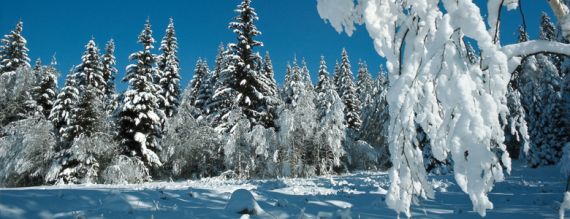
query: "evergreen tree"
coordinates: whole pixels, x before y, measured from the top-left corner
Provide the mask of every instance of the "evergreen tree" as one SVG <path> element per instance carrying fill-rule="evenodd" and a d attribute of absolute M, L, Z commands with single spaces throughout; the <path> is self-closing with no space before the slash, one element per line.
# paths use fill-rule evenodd
<path fill-rule="evenodd" d="M 341 85 L 340 65 L 337 59 L 335 62 L 335 66 L 333 74 L 333 82 L 336 90 L 339 95 L 341 95 L 340 89 Z"/>
<path fill-rule="evenodd" d="M 358 80 L 357 83 L 357 92 L 359 100 L 362 105 L 362 107 L 366 107 L 367 105 L 371 103 L 372 99 L 373 83 L 373 79 L 368 70 L 367 64 L 364 62 L 359 62 Z"/>
<path fill-rule="evenodd" d="M 174 27 L 173 19 L 171 17 L 169 24 L 166 30 L 166 34 L 162 40 L 160 49 L 163 54 L 158 57 L 158 68 L 161 75 L 159 83 L 161 88 L 159 106 L 164 112 L 167 117 L 171 117 L 175 114 L 180 103 L 180 73 L 179 62 L 177 54 L 178 45 Z"/>
<path fill-rule="evenodd" d="M 58 72 L 55 66 L 57 64 L 54 56 L 50 65 L 43 70 L 38 82 L 36 86 L 32 89 L 34 101 L 37 106 L 37 110 L 38 114 L 42 115 L 46 118 L 48 118 L 51 111 L 52 110 L 57 93 L 57 82 Z"/>
<path fill-rule="evenodd" d="M 225 55 L 226 51 L 223 43 L 220 43 L 218 50 L 218 54 L 216 55 L 215 64 L 214 70 L 210 73 L 209 81 L 205 87 L 203 95 L 205 95 L 200 99 L 204 100 L 204 104 L 203 108 L 206 115 L 211 115 L 212 111 L 214 100 L 213 96 L 218 84 L 219 79 L 222 72 L 225 67 L 226 63 Z"/>
<path fill-rule="evenodd" d="M 132 64 L 127 67 L 127 73 L 123 81 L 127 81 L 129 86 L 124 95 L 123 103 L 119 116 L 119 130 L 118 137 L 123 147 L 123 153 L 128 156 L 137 157 L 141 159 L 147 168 L 153 166 L 161 166 L 162 164 L 157 154 L 162 148 L 157 143 L 156 138 L 160 137 L 164 117 L 158 106 L 158 98 L 156 95 L 159 88 L 153 83 L 153 79 L 157 72 L 155 57 L 150 51 L 153 47 L 154 40 L 152 36 L 152 32 L 150 23 L 147 19 L 144 29 L 139 36 L 138 41 L 144 49 L 130 55 L 130 60 L 136 61 L 136 64 Z"/>
<path fill-rule="evenodd" d="M 329 85 L 334 87 L 334 84 L 331 83 L 334 83 L 330 81 L 326 63 L 324 56 L 321 56 L 319 69 L 318 76 L 318 82 L 315 88 L 315 92 L 320 93 L 324 91 L 324 87 Z"/>
<path fill-rule="evenodd" d="M 255 48 L 264 44 L 254 39 L 254 38 L 262 33 L 256 29 L 258 28 L 253 24 L 258 18 L 254 8 L 251 7 L 251 0 L 244 0 L 235 11 L 239 14 L 235 17 L 235 21 L 229 24 L 229 28 L 233 30 L 237 37 L 237 43 L 229 45 L 234 54 L 232 58 L 236 62 L 230 62 L 230 67 L 233 71 L 235 80 L 226 81 L 228 89 L 222 88 L 217 89 L 215 96 L 225 95 L 222 93 L 235 93 L 237 98 L 235 103 L 251 122 L 252 127 L 259 124 L 268 127 L 272 126 L 271 116 L 268 115 L 271 101 L 269 97 L 265 96 L 263 91 L 270 90 L 269 85 L 265 82 L 269 81 L 261 71 L 261 58 L 258 53 L 254 52 Z"/>
<path fill-rule="evenodd" d="M 562 150 L 564 138 L 564 129 L 560 128 L 561 114 L 559 108 L 559 104 L 561 97 L 561 81 L 560 72 L 556 65 L 557 57 L 546 54 L 538 54 L 536 55 L 527 57 L 523 62 L 520 68 L 520 73 L 517 75 L 518 79 L 517 85 L 521 96 L 521 105 L 524 106 L 528 125 L 528 131 L 530 138 L 529 151 L 527 159 L 530 165 L 533 167 L 556 164 L 562 155 Z M 547 16 L 543 15 L 541 21 L 540 36 L 542 40 L 553 40 L 552 33 L 554 27 Z M 525 38 L 527 34 L 521 34 L 521 38 Z"/>
<path fill-rule="evenodd" d="M 66 133 L 66 131 L 71 130 L 67 127 L 71 124 L 71 119 L 72 111 L 75 107 L 79 98 L 79 91 L 77 88 L 77 84 L 76 77 L 75 73 L 71 72 L 67 74 L 64 87 L 63 88 L 58 95 L 51 112 L 49 118 L 52 122 L 56 131 L 56 134 L 61 137 L 61 141 L 69 141 L 71 134 Z"/>
<path fill-rule="evenodd" d="M 202 75 L 200 80 L 201 82 L 199 86 L 196 91 L 196 97 L 194 102 L 194 106 L 199 109 L 205 114 L 206 110 L 205 106 L 208 99 L 211 94 L 211 81 L 212 73 L 209 69 L 208 65 L 206 61 L 203 61 L 203 62 L 200 68 L 201 75 Z"/>
<path fill-rule="evenodd" d="M 193 106 L 197 105 L 196 104 L 197 99 L 199 95 L 200 89 L 204 80 L 208 78 L 209 71 L 206 63 L 205 63 L 200 57 L 196 63 L 193 78 L 190 83 L 189 90 L 189 94 L 186 98 L 187 103 L 188 103 Z"/>
<path fill-rule="evenodd" d="M 308 68 L 307 64 L 305 60 L 305 58 L 303 58 L 302 61 L 302 65 L 301 74 L 303 81 L 305 84 L 307 89 L 310 90 L 314 90 L 314 86 L 313 86 L 311 78 L 309 69 Z"/>
<path fill-rule="evenodd" d="M 277 83 L 275 79 L 274 71 L 272 62 L 270 57 L 269 52 L 266 52 L 264 59 L 264 61 L 262 64 L 262 71 L 265 76 L 269 81 L 265 82 L 269 85 L 270 90 L 267 92 L 272 95 L 277 95 L 278 93 Z"/>
<path fill-rule="evenodd" d="M 346 153 L 343 148 L 342 142 L 345 138 L 344 109 L 344 105 L 341 98 L 335 91 L 334 86 L 329 78 L 324 57 L 321 56 L 319 75 L 319 82 L 316 88 L 317 96 L 318 128 L 316 132 L 316 141 L 315 143 L 316 149 L 314 153 L 314 161 L 316 164 L 317 175 L 333 174 L 335 168 L 341 166 L 341 157 Z"/>
<path fill-rule="evenodd" d="M 69 121 L 62 137 L 64 145 L 70 146 L 73 142 L 75 138 L 82 134 L 89 136 L 95 133 L 103 130 L 103 117 L 102 111 L 104 106 L 102 102 L 104 98 L 106 82 L 103 76 L 103 66 L 99 54 L 99 50 L 92 38 L 85 47 L 86 49 L 82 57 L 82 63 L 76 67 L 74 75 L 77 81 L 77 88 L 79 91 L 79 96 L 69 115 Z"/>
<path fill-rule="evenodd" d="M 222 54 L 221 70 L 218 79 L 215 83 L 215 90 L 210 102 L 207 107 L 209 111 L 211 124 L 217 132 L 227 132 L 234 124 L 229 118 L 229 114 L 236 106 L 235 102 L 238 95 L 235 90 L 231 89 L 231 85 L 236 83 L 235 66 L 239 59 L 233 53 L 232 48 L 228 46 L 228 49 Z"/>
<path fill-rule="evenodd" d="M 27 41 L 22 35 L 23 27 L 23 22 L 19 21 L 14 29 L 1 40 L 2 45 L 0 47 L 0 75 L 6 72 L 10 72 L 14 71 L 20 67 L 25 66 L 30 66 L 29 62 L 30 60 L 28 57 L 28 48 L 26 47 Z"/>
<path fill-rule="evenodd" d="M 353 81 L 353 76 L 348 55 L 345 49 L 343 49 L 342 54 L 342 59 L 339 71 L 339 88 L 338 86 L 339 93 L 345 105 L 345 120 L 348 127 L 358 131 L 361 125 L 360 112 L 360 102 L 358 99 L 356 88 Z"/>
<path fill-rule="evenodd" d="M 82 63 L 76 67 L 76 71 L 78 79 L 78 84 L 80 91 L 86 91 L 89 86 L 92 86 L 94 92 L 97 97 L 102 99 L 106 92 L 107 81 L 105 79 L 103 71 L 103 66 L 101 62 L 99 50 L 93 38 L 85 46 L 86 50 L 82 57 Z"/>
<path fill-rule="evenodd" d="M 39 94 L 39 93 L 35 91 L 38 90 L 38 86 L 40 81 L 40 79 L 44 72 L 45 68 L 42 64 L 41 59 L 37 58 L 35 62 L 34 66 L 32 70 L 33 78 L 33 82 L 32 86 L 29 91 L 26 91 L 26 93 L 25 110 L 27 115 L 40 115 L 42 111 L 38 105 L 37 101 Z"/>
<path fill-rule="evenodd" d="M 107 114 L 112 114 L 118 106 L 118 95 L 116 91 L 115 81 L 116 75 L 118 71 L 115 66 L 116 64 L 116 60 L 114 54 L 115 48 L 115 44 L 113 38 L 107 42 L 106 46 L 105 53 L 102 57 L 102 68 L 103 78 L 105 82 L 105 93 L 104 98 L 105 107 Z"/>

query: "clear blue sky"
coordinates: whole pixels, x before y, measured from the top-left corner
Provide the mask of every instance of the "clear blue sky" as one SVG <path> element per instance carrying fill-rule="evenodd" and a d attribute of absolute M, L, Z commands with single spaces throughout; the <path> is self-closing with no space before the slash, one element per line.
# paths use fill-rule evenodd
<path fill-rule="evenodd" d="M 174 17 L 179 44 L 179 55 L 182 71 L 182 81 L 184 86 L 191 77 L 197 57 L 207 58 L 211 68 L 220 42 L 234 42 L 235 36 L 227 27 L 229 22 L 236 15 L 233 11 L 240 0 L 206 0 L 202 1 L 174 0 L 151 1 L 147 0 L 110 0 L 88 1 L 66 0 L 43 1 L 19 0 L 3 2 L 0 11 L 0 33 L 4 34 L 10 31 L 19 19 L 24 20 L 24 35 L 28 41 L 29 54 L 33 64 L 34 60 L 39 57 L 47 65 L 53 53 L 57 53 L 59 68 L 64 74 L 73 66 L 80 63 L 85 44 L 93 36 L 102 50 L 106 41 L 111 38 L 115 39 L 118 74 L 117 79 L 123 78 L 125 66 L 131 63 L 127 59 L 130 53 L 140 50 L 140 45 L 136 43 L 138 35 L 142 29 L 146 18 L 150 17 L 156 41 L 155 48 L 159 48 L 159 43 L 164 33 L 169 17 Z M 359 27 L 352 37 L 337 33 L 330 25 L 323 22 L 318 15 L 315 0 L 254 0 L 253 5 L 256 9 L 260 18 L 256 25 L 264 34 L 259 38 L 266 45 L 259 49 L 260 53 L 270 52 L 279 84 L 283 81 L 286 63 L 296 54 L 300 58 L 305 56 L 314 79 L 320 56 L 325 55 L 331 72 L 343 46 L 347 49 L 352 62 L 353 70 L 356 74 L 358 59 L 366 60 L 372 73 L 376 74 L 379 65 L 383 62 L 374 50 L 372 42 L 363 26 Z M 531 38 L 537 38 L 540 11 L 551 13 L 545 0 L 522 0 Z M 506 43 L 513 42 L 517 36 L 517 28 L 521 23 L 518 11 L 507 12 L 503 13 L 502 34 L 502 41 Z M 486 0 L 476 0 L 485 12 Z M 120 89 L 125 87 L 119 84 Z"/>

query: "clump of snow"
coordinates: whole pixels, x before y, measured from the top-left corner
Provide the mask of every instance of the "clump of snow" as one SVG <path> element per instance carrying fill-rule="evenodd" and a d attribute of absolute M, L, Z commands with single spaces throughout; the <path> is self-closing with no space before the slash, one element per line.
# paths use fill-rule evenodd
<path fill-rule="evenodd" d="M 238 189 L 233 192 L 225 208 L 225 210 L 230 212 L 242 214 L 258 215 L 264 212 L 255 199 L 252 193 L 245 189 Z"/>
<path fill-rule="evenodd" d="M 350 36 L 355 29 L 354 21 L 358 16 L 359 11 L 355 9 L 354 0 L 317 0 L 317 9 L 320 16 L 322 18 L 326 21 L 329 21 L 338 33 L 345 32 Z"/>
<path fill-rule="evenodd" d="M 122 155 L 120 155 L 112 161 L 110 166 L 105 169 L 102 175 L 103 182 L 107 184 L 131 184 L 144 182 L 150 180 L 148 169 L 147 169 L 142 161 L 134 157 L 130 157 Z"/>

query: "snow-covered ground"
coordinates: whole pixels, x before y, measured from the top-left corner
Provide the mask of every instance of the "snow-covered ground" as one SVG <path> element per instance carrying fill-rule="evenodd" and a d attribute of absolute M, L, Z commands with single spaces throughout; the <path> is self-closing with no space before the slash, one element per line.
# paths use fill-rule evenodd
<path fill-rule="evenodd" d="M 0 189 L 0 218 L 187 218 L 239 218 L 239 214 L 225 210 L 233 191 L 243 189 L 251 191 L 262 210 L 261 217 L 276 218 L 297 218 L 301 215 L 311 218 L 336 218 L 349 215 L 355 218 L 396 218 L 395 212 L 387 208 L 384 198 L 389 186 L 389 178 L 386 173 L 370 172 L 360 172 L 348 175 L 307 179 L 253 180 L 244 181 L 215 178 L 181 182 L 156 182 L 139 185 L 88 185 L 37 187 L 6 189 Z M 565 181 L 560 175 L 558 167 L 549 167 L 538 169 L 529 169 L 515 161 L 513 171 L 505 182 L 497 184 L 490 196 L 495 208 L 487 213 L 486 218 L 558 218 L 558 208 L 562 199 Z M 472 209 L 469 199 L 454 182 L 453 176 L 431 176 L 430 180 L 437 190 L 435 200 L 421 201 L 420 206 L 412 206 L 413 218 L 481 218 Z M 240 194 L 235 197 L 247 197 L 247 194 Z M 244 200 L 244 205 L 249 204 L 248 200 Z"/>

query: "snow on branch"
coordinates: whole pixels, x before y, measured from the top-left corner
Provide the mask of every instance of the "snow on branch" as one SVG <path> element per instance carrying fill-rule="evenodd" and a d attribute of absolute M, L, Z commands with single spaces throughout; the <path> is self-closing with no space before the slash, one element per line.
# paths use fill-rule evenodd
<path fill-rule="evenodd" d="M 501 51 L 508 57 L 509 61 L 509 72 L 513 72 L 518 66 L 523 58 L 540 53 L 549 53 L 570 56 L 570 44 L 566 44 L 552 41 L 536 40 L 524 42 L 508 45 L 501 48 Z"/>

